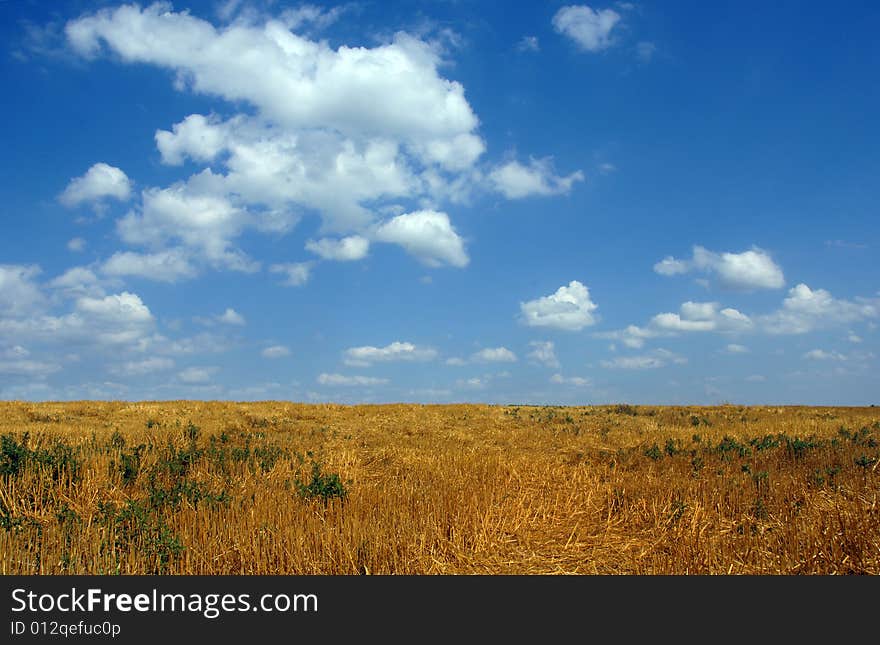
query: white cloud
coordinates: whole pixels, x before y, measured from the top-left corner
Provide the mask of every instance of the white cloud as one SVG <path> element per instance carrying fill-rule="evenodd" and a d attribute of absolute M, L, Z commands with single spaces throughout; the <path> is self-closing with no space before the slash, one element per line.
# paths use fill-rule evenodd
<path fill-rule="evenodd" d="M 307 283 L 310 277 L 312 265 L 310 261 L 300 263 L 289 263 L 272 265 L 269 269 L 271 273 L 278 273 L 286 275 L 286 279 L 281 283 L 286 286 L 301 286 Z"/>
<path fill-rule="evenodd" d="M 95 320 L 103 320 L 111 322 L 129 323 L 140 324 L 153 322 L 153 316 L 138 295 L 127 292 L 123 292 L 100 298 L 84 297 L 79 299 L 76 304 L 77 310 L 88 315 Z"/>
<path fill-rule="evenodd" d="M 238 326 L 242 326 L 246 324 L 245 318 L 238 312 L 231 308 L 227 308 L 224 313 L 217 316 L 217 321 L 225 324 Z"/>
<path fill-rule="evenodd" d="M 104 287 L 105 283 L 90 269 L 86 267 L 72 267 L 59 276 L 50 281 L 48 286 L 59 291 L 68 297 L 79 297 L 83 296 L 100 297 L 106 295 Z"/>
<path fill-rule="evenodd" d="M 655 272 L 661 275 L 668 276 L 683 274 L 691 270 L 690 264 L 686 261 L 676 259 L 670 256 L 668 256 L 655 264 L 653 268 Z"/>
<path fill-rule="evenodd" d="M 327 260 L 346 261 L 360 260 L 367 256 L 370 244 L 368 239 L 360 236 L 350 236 L 337 240 L 328 238 L 324 238 L 319 240 L 308 240 L 305 246 L 306 249 L 318 255 L 322 258 Z"/>
<path fill-rule="evenodd" d="M 451 366 L 463 366 L 467 364 L 467 361 L 462 358 L 458 357 L 451 357 L 445 360 L 445 364 Z"/>
<path fill-rule="evenodd" d="M 446 213 L 429 210 L 422 210 L 397 216 L 379 226 L 376 230 L 374 236 L 376 240 L 400 245 L 409 253 L 428 266 L 436 267 L 448 264 L 457 267 L 464 267 L 470 262 L 462 240 L 452 226 Z"/>
<path fill-rule="evenodd" d="M 302 28 L 306 25 L 310 25 L 319 30 L 324 29 L 338 20 L 342 13 L 351 9 L 352 5 L 340 5 L 327 10 L 321 7 L 309 4 L 305 4 L 298 7 L 285 9 L 282 13 L 280 18 L 285 25 L 290 29 Z"/>
<path fill-rule="evenodd" d="M 695 302 L 689 301 L 682 304 L 678 313 L 665 312 L 653 316 L 646 327 L 631 325 L 622 330 L 596 333 L 594 337 L 618 340 L 628 347 L 637 349 L 642 348 L 647 340 L 660 337 L 673 336 L 685 332 L 707 332 L 736 333 L 750 331 L 755 327 L 750 317 L 732 308 L 721 308 L 717 302 Z"/>
<path fill-rule="evenodd" d="M 86 57 L 98 56 L 104 44 L 127 62 L 147 63 L 175 69 L 180 73 L 178 85 L 233 101 L 247 100 L 278 123 L 301 128 L 328 127 L 348 135 L 365 131 L 394 132 L 404 139 L 437 138 L 471 132 L 479 122 L 464 97 L 464 89 L 459 83 L 441 78 L 436 71 L 440 61 L 430 45 L 405 34 L 398 34 L 393 42 L 372 48 L 342 46 L 333 51 L 325 41 L 315 42 L 291 32 L 281 20 L 268 20 L 262 24 L 239 22 L 219 29 L 187 12 L 173 13 L 166 4 L 155 4 L 143 9 L 133 5 L 101 10 L 68 23 L 65 31 L 74 50 Z"/>
<path fill-rule="evenodd" d="M 131 212 L 117 222 L 117 231 L 122 239 L 130 244 L 160 248 L 169 243 L 182 243 L 189 252 L 189 256 L 196 255 L 214 267 L 253 273 L 260 267 L 232 245 L 232 241 L 253 221 L 250 214 L 235 205 L 227 198 L 214 194 L 202 184 L 210 178 L 210 170 L 188 183 L 179 183 L 164 189 L 151 188 L 142 192 L 142 212 Z M 165 271 L 170 274 L 185 270 L 180 253 L 167 255 L 151 256 L 142 262 L 167 263 Z M 136 265 L 136 258 L 126 256 L 127 262 Z"/>
<path fill-rule="evenodd" d="M 555 353 L 555 347 L 553 341 L 530 341 L 529 346 L 535 348 L 527 354 L 527 357 L 547 367 L 554 368 L 560 368 L 560 363 Z"/>
<path fill-rule="evenodd" d="M 0 360 L 0 374 L 38 378 L 43 378 L 62 369 L 59 364 L 23 359 L 18 360 Z"/>
<path fill-rule="evenodd" d="M 517 50 L 524 52 L 536 52 L 540 51 L 540 46 L 538 37 L 534 36 L 530 36 L 523 36 L 517 45 Z"/>
<path fill-rule="evenodd" d="M 39 267 L 32 265 L 0 265 L 0 317 L 17 316 L 29 313 L 43 304 L 44 297 L 34 279 L 40 272 Z"/>
<path fill-rule="evenodd" d="M 16 360 L 28 357 L 30 354 L 29 350 L 19 345 L 16 345 L 0 350 L 0 358 L 7 359 L 16 359 Z"/>
<path fill-rule="evenodd" d="M 317 382 L 322 385 L 333 386 L 373 386 L 387 384 L 389 379 L 361 376 L 349 376 L 338 374 L 321 373 L 317 378 Z"/>
<path fill-rule="evenodd" d="M 178 379 L 183 382 L 189 384 L 202 384 L 210 381 L 213 375 L 217 371 L 217 367 L 189 367 L 178 373 Z"/>
<path fill-rule="evenodd" d="M 610 9 L 594 10 L 590 7 L 585 5 L 573 5 L 560 8 L 552 19 L 552 24 L 557 32 L 570 38 L 583 50 L 593 52 L 604 50 L 613 44 L 611 32 L 622 18 L 618 13 Z"/>
<path fill-rule="evenodd" d="M 173 368 L 175 364 L 173 360 L 165 357 L 153 357 L 142 360 L 136 361 L 128 361 L 118 366 L 111 368 L 111 371 L 117 374 L 125 376 L 136 376 L 143 375 L 155 372 L 168 370 Z"/>
<path fill-rule="evenodd" d="M 515 353 L 505 347 L 499 347 L 495 348 L 485 348 L 474 353 L 471 358 L 473 361 L 484 362 L 515 362 L 518 360 Z"/>
<path fill-rule="evenodd" d="M 716 253 L 699 246 L 694 246 L 692 258 L 688 260 L 680 260 L 669 256 L 654 265 L 654 272 L 666 276 L 698 271 L 717 275 L 721 286 L 725 288 L 737 290 L 774 289 L 783 287 L 785 282 L 782 270 L 773 260 L 768 253 L 756 247 L 740 253 Z"/>
<path fill-rule="evenodd" d="M 565 377 L 558 373 L 551 376 L 550 381 L 556 384 L 569 385 L 577 387 L 589 387 L 591 383 L 590 379 L 576 376 L 570 377 Z"/>
<path fill-rule="evenodd" d="M 715 329 L 715 325 L 713 321 L 709 320 L 683 320 L 679 314 L 671 313 L 662 313 L 654 316 L 651 321 L 651 325 L 657 329 L 671 332 L 688 331 L 710 331 Z"/>
<path fill-rule="evenodd" d="M 93 347 L 97 350 L 111 349 L 115 351 L 134 348 L 148 339 L 153 332 L 155 321 L 148 308 L 136 294 L 128 292 L 106 295 L 96 282 L 94 274 L 86 268 L 75 267 L 50 283 L 48 287 L 57 289 L 64 295 L 75 299 L 73 311 L 62 315 L 47 315 L 41 306 L 21 307 L 26 301 L 23 297 L 17 300 L 17 306 L 0 309 L 0 338 L 30 339 L 53 344 L 81 344 Z M 46 302 L 38 290 L 39 306 Z M 0 305 L 3 300 L 5 290 L 0 287 Z M 30 290 L 25 290 L 23 294 L 28 295 Z M 0 269 L 0 279 L 4 275 Z"/>
<path fill-rule="evenodd" d="M 744 379 L 748 382 L 764 382 L 767 380 L 765 376 L 757 374 L 753 375 L 749 375 Z"/>
<path fill-rule="evenodd" d="M 750 353 L 748 347 L 738 344 L 728 344 L 725 348 L 725 353 L 730 354 L 741 354 Z"/>
<path fill-rule="evenodd" d="M 397 198 L 414 197 L 429 189 L 419 179 L 417 170 L 406 154 L 400 142 L 368 133 L 357 139 L 348 138 L 331 128 L 314 128 L 302 131 L 266 122 L 257 117 L 238 115 L 224 122 L 190 115 L 185 122 L 188 130 L 199 128 L 201 138 L 224 142 L 224 147 L 218 150 L 210 172 L 203 172 L 198 184 L 218 195 L 231 194 L 248 203 L 265 207 L 265 212 L 256 207 L 248 225 L 284 230 L 297 222 L 291 211 L 299 205 L 320 212 L 327 232 L 365 231 L 375 218 L 370 205 Z M 195 135 L 180 139 L 173 133 L 160 131 L 157 136 L 174 162 L 180 156 L 187 155 L 203 163 L 209 163 L 204 157 L 215 148 L 194 147 L 192 141 Z M 223 164 L 227 174 L 214 173 L 213 168 Z"/>
<path fill-rule="evenodd" d="M 153 5 L 144 9 L 132 5 L 101 10 L 68 23 L 65 32 L 72 48 L 86 58 L 98 57 L 106 47 L 126 63 L 147 63 L 175 70 L 177 87 L 239 103 L 246 102 L 255 107 L 253 116 L 240 114 L 223 123 L 215 116 L 191 115 L 168 131 L 156 132 L 156 142 L 165 163 L 180 164 L 187 157 L 201 163 L 221 161 L 230 172 L 221 178 L 228 190 L 256 203 L 295 203 L 320 211 L 327 229 L 342 232 L 369 226 L 373 215 L 362 204 L 397 196 L 424 197 L 433 191 L 426 178 L 440 171 L 455 173 L 469 170 L 484 152 L 485 144 L 476 132 L 479 121 L 464 96 L 464 86 L 440 75 L 441 56 L 432 44 L 400 32 L 391 41 L 374 47 L 330 47 L 326 40 L 316 41 L 290 30 L 303 19 L 286 10 L 278 19 L 257 15 L 219 27 L 185 12 L 172 12 L 169 5 Z M 323 17 L 340 12 L 318 10 Z"/>
<path fill-rule="evenodd" d="M 602 367 L 613 369 L 624 369 L 633 370 L 654 369 L 663 367 L 671 363 L 678 364 L 686 364 L 688 359 L 664 349 L 658 349 L 648 354 L 632 356 L 618 357 L 611 360 L 605 360 L 599 361 Z"/>
<path fill-rule="evenodd" d="M 149 337 L 141 345 L 141 351 L 151 351 L 167 355 L 179 356 L 212 353 L 221 353 L 229 350 L 229 341 L 222 335 L 206 332 L 202 332 L 192 336 L 174 339 L 170 339 L 158 334 Z"/>
<path fill-rule="evenodd" d="M 480 124 L 459 82 L 443 77 L 443 50 L 435 43 L 400 32 L 378 46 L 336 46 L 292 30 L 302 25 L 317 29 L 339 18 L 345 7 L 326 10 L 307 5 L 270 16 L 267 12 L 228 4 L 217 15 L 237 18 L 226 24 L 215 25 L 186 11 L 174 12 L 169 4 L 159 3 L 144 8 L 134 5 L 100 9 L 66 23 L 65 32 L 70 48 L 88 60 L 104 55 L 125 64 L 149 64 L 175 72 L 175 88 L 224 100 L 227 105 L 242 106 L 236 115 L 190 114 L 154 135 L 163 164 L 181 165 L 187 160 L 208 167 L 179 185 L 142 191 L 142 206 L 118 221 L 117 231 L 127 244 L 145 246 L 153 254 L 173 245 L 185 247 L 194 266 L 255 272 L 259 266 L 236 247 L 236 240 L 249 230 L 282 233 L 293 227 L 303 213 L 318 213 L 322 221 L 319 236 L 335 235 L 310 242 L 309 249 L 326 259 L 347 260 L 365 257 L 369 242 L 396 242 L 426 265 L 465 267 L 469 260 L 462 241 L 440 206 L 441 201 L 463 202 L 476 188 L 500 188 L 507 195 L 566 193 L 583 175 L 555 176 L 548 160 L 533 160 L 529 166 L 510 164 L 496 169 L 494 183 L 479 164 L 487 146 L 478 132 Z M 379 216 L 402 204 L 417 204 L 421 210 L 382 222 Z M 288 284 L 303 284 L 303 273 Z"/>
<path fill-rule="evenodd" d="M 285 357 L 290 355 L 290 350 L 285 346 L 277 345 L 264 348 L 261 352 L 262 356 L 269 359 L 276 359 Z"/>
<path fill-rule="evenodd" d="M 847 335 L 847 341 L 851 343 L 857 344 L 861 343 L 863 339 L 852 331 L 849 331 Z"/>
<path fill-rule="evenodd" d="M 128 251 L 115 253 L 101 265 L 101 272 L 106 275 L 123 277 L 128 276 L 140 277 L 161 282 L 174 283 L 179 280 L 193 278 L 198 274 L 196 267 L 191 264 L 187 252 L 181 248 L 173 248 L 155 253 L 141 253 Z"/>
<path fill-rule="evenodd" d="M 162 162 L 169 165 L 182 165 L 186 157 L 197 161 L 209 162 L 215 159 L 224 149 L 228 145 L 226 129 L 217 126 L 221 121 L 215 116 L 206 117 L 199 114 L 193 114 L 188 116 L 181 122 L 174 125 L 171 132 L 159 130 L 155 134 L 155 141 L 162 158 Z"/>
<path fill-rule="evenodd" d="M 650 328 L 662 332 L 717 331 L 744 331 L 750 329 L 753 324 L 749 317 L 735 309 L 729 308 L 719 309 L 719 304 L 714 302 L 699 303 L 689 301 L 682 304 L 679 313 L 663 313 L 655 315 L 650 322 Z"/>
<path fill-rule="evenodd" d="M 456 388 L 461 389 L 484 389 L 488 386 L 490 378 L 484 377 L 473 377 L 468 379 L 458 379 L 455 383 Z"/>
<path fill-rule="evenodd" d="M 60 397 L 53 396 L 54 392 L 46 383 L 36 382 L 31 382 L 4 388 L 0 391 L 0 397 L 4 400 L 30 400 L 34 401 L 45 400 L 56 400 Z"/>
<path fill-rule="evenodd" d="M 83 238 L 79 237 L 74 237 L 67 242 L 67 247 L 69 251 L 76 252 L 80 252 L 84 251 L 86 246 L 86 242 Z"/>
<path fill-rule="evenodd" d="M 344 353 L 344 363 L 351 366 L 368 366 L 375 362 L 404 361 L 429 361 L 436 358 L 437 354 L 435 349 L 419 347 L 409 342 L 395 341 L 384 347 L 364 346 L 349 348 Z"/>
<path fill-rule="evenodd" d="M 880 317 L 880 299 L 857 298 L 855 302 L 833 298 L 826 289 L 812 289 L 802 283 L 790 289 L 781 308 L 759 319 L 759 323 L 766 332 L 772 334 L 800 334 L 819 329 Z"/>
<path fill-rule="evenodd" d="M 578 281 L 571 281 L 569 285 L 561 287 L 553 294 L 520 304 L 523 322 L 527 325 L 534 327 L 548 327 L 572 331 L 577 331 L 594 324 L 596 319 L 592 312 L 599 307 L 591 301 L 588 288 Z"/>
<path fill-rule="evenodd" d="M 622 341 L 625 346 L 632 348 L 639 349 L 643 347 L 646 340 L 668 334 L 664 334 L 656 330 L 632 325 L 630 325 L 622 330 L 606 332 L 599 332 L 593 335 L 598 338 L 603 338 Z"/>
<path fill-rule="evenodd" d="M 106 197 L 113 198 L 124 202 L 129 198 L 131 190 L 131 182 L 122 170 L 104 163 L 95 163 L 83 176 L 72 179 L 66 188 L 59 196 L 59 202 L 68 207 L 74 207 L 84 202 L 98 202 Z"/>
<path fill-rule="evenodd" d="M 545 196 L 563 194 L 568 194 L 575 182 L 585 180 L 582 171 L 576 171 L 565 177 L 559 176 L 553 171 L 551 159 L 536 159 L 532 158 L 529 165 L 525 166 L 514 160 L 495 168 L 489 173 L 488 178 L 494 189 L 509 199 L 518 199 L 533 195 Z"/>
<path fill-rule="evenodd" d="M 824 361 L 828 360 L 839 361 L 844 361 L 848 360 L 846 356 L 836 351 L 827 352 L 827 351 L 820 349 L 814 349 L 803 354 L 803 359 L 814 360 L 819 360 Z"/>
<path fill-rule="evenodd" d="M 643 356 L 637 356 L 617 357 L 611 360 L 603 360 L 599 363 L 605 368 L 624 369 L 652 369 L 661 367 L 665 365 L 664 361 L 658 357 L 641 355 Z"/>

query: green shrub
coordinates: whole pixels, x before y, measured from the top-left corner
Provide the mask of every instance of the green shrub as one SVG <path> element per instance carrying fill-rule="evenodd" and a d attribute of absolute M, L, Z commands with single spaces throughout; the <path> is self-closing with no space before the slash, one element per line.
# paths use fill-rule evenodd
<path fill-rule="evenodd" d="M 297 476 L 295 483 L 297 491 L 301 497 L 308 498 L 320 498 L 326 503 L 333 498 L 338 498 L 343 500 L 347 497 L 348 493 L 341 479 L 337 473 L 333 473 L 325 474 L 321 472 L 321 467 L 318 462 L 312 461 L 312 475 L 311 480 L 307 485 L 300 481 Z"/>

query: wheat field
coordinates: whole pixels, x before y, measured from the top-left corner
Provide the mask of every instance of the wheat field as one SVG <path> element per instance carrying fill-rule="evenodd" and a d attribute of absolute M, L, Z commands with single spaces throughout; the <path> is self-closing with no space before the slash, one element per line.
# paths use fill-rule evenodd
<path fill-rule="evenodd" d="M 0 402 L 0 574 L 880 574 L 880 407 L 660 407 L 621 405 L 584 407 L 396 404 L 346 406 L 333 404 L 193 402 L 82 402 L 56 403 Z"/>

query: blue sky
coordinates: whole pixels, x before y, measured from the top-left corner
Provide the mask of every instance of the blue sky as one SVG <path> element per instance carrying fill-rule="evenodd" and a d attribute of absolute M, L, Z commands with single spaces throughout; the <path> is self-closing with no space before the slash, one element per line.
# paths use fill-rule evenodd
<path fill-rule="evenodd" d="M 128 5 L 103 2 L 0 2 L 3 84 L 0 194 L 0 399 L 200 399 L 389 402 L 740 404 L 877 404 L 880 307 L 878 248 L 880 7 L 873 3 L 741 3 L 381 2 L 295 4 L 239 1 Z"/>

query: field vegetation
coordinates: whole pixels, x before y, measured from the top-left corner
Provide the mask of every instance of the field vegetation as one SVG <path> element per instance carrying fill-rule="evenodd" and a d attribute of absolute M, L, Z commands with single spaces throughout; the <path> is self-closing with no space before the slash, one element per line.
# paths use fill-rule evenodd
<path fill-rule="evenodd" d="M 312 405 L 281 402 L 244 403 L 179 401 L 155 403 L 97 402 L 42 403 L 0 402 L 0 574 L 880 574 L 880 408 L 758 407 L 657 407 L 624 405 L 572 407 L 461 405 Z"/>

